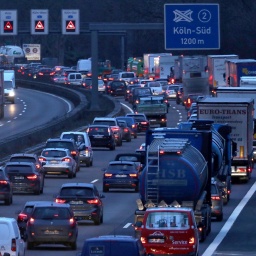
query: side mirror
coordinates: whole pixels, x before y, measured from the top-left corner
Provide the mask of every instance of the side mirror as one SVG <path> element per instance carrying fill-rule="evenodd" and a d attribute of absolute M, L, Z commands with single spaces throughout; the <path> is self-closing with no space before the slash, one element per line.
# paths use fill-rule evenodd
<path fill-rule="evenodd" d="M 138 228 L 142 227 L 142 221 L 137 221 L 133 226 Z"/>

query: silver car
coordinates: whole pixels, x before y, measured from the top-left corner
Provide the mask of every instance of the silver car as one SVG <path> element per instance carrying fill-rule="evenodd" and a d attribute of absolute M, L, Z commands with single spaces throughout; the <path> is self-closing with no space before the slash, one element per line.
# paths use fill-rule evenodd
<path fill-rule="evenodd" d="M 58 175 L 64 174 L 68 175 L 68 178 L 72 178 L 77 176 L 76 175 L 77 164 L 73 157 L 72 157 L 71 153 L 69 149 L 61 148 L 45 148 L 42 152 L 39 158 L 39 159 L 44 167 L 44 170 L 45 174 Z"/>

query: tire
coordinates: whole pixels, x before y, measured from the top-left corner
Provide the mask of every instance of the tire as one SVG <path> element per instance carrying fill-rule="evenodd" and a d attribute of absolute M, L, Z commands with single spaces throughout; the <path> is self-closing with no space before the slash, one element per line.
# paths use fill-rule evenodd
<path fill-rule="evenodd" d="M 74 175 L 73 173 L 69 173 L 68 176 L 69 179 L 72 179 Z"/>
<path fill-rule="evenodd" d="M 134 135 L 134 139 L 138 138 L 137 137 L 137 133 L 135 134 Z"/>
<path fill-rule="evenodd" d="M 93 160 L 90 161 L 90 166 L 93 166 Z"/>
<path fill-rule="evenodd" d="M 39 185 L 39 188 L 36 190 L 34 192 L 35 195 L 40 195 L 41 193 L 41 189 Z"/>
<path fill-rule="evenodd" d="M 43 194 L 44 190 L 44 184 L 40 190 L 40 194 Z"/>
<path fill-rule="evenodd" d="M 72 250 L 76 250 L 77 248 L 77 242 L 76 241 L 71 243 L 70 242 L 70 246 Z"/>
<path fill-rule="evenodd" d="M 86 161 L 86 167 L 90 167 L 91 165 L 89 160 L 87 163 Z"/>
<path fill-rule="evenodd" d="M 131 142 L 131 137 L 127 139 L 126 142 Z"/>
<path fill-rule="evenodd" d="M 138 184 L 135 188 L 135 192 L 139 192 L 139 186 Z"/>
<path fill-rule="evenodd" d="M 217 218 L 217 222 L 218 220 L 219 222 L 223 220 L 223 214 L 219 215 L 221 216 L 217 216 L 216 220 Z"/>
<path fill-rule="evenodd" d="M 33 249 L 34 245 L 33 242 L 28 242 L 27 240 L 27 250 L 29 250 Z"/>
<path fill-rule="evenodd" d="M 12 196 L 9 197 L 9 198 L 4 201 L 5 205 L 10 205 L 12 202 Z"/>
<path fill-rule="evenodd" d="M 117 145 L 120 146 L 122 146 L 122 139 L 119 140 Z"/>
<path fill-rule="evenodd" d="M 115 150 L 115 145 L 113 145 L 108 148 L 111 150 Z"/>
<path fill-rule="evenodd" d="M 101 221 L 101 216 L 98 217 L 98 218 L 94 220 L 94 224 L 96 225 L 100 225 Z"/>
<path fill-rule="evenodd" d="M 103 222 L 103 213 L 100 219 L 100 223 L 102 224 Z"/>
<path fill-rule="evenodd" d="M 105 186 L 103 186 L 103 192 L 108 192 L 109 190 L 109 188 Z"/>

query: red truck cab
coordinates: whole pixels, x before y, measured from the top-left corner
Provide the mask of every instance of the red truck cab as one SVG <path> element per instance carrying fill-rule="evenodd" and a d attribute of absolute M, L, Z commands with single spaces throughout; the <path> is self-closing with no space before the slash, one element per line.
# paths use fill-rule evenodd
<path fill-rule="evenodd" d="M 195 219 L 193 210 L 189 208 L 161 207 L 153 207 L 146 210 L 142 221 L 137 221 L 135 225 L 135 230 L 140 232 L 140 238 L 142 243 L 146 250 L 147 255 L 170 255 L 198 255 L 199 244 L 199 240 L 198 231 Z"/>

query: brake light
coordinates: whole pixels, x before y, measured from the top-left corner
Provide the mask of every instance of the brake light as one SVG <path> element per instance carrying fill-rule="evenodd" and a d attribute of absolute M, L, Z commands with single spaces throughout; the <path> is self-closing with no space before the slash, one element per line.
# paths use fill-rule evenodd
<path fill-rule="evenodd" d="M 145 237 L 141 237 L 140 239 L 143 244 L 147 243 L 146 242 L 146 238 Z"/>
<path fill-rule="evenodd" d="M 66 201 L 67 200 L 63 199 L 56 198 L 55 201 L 56 203 L 60 203 L 61 204 L 66 203 Z"/>
<path fill-rule="evenodd" d="M 141 124 L 147 124 L 147 122 L 141 122 Z"/>
<path fill-rule="evenodd" d="M 27 176 L 27 179 L 32 180 L 38 179 L 36 178 L 39 176 L 35 175 L 34 175 Z"/>
<path fill-rule="evenodd" d="M 39 169 L 40 169 L 40 165 L 38 164 L 36 164 L 36 168 Z"/>
<path fill-rule="evenodd" d="M 106 173 L 103 175 L 108 178 L 113 176 L 111 175 L 113 174 Z"/>
<path fill-rule="evenodd" d="M 42 162 L 46 161 L 46 158 L 43 157 L 39 157 L 39 161 Z"/>
<path fill-rule="evenodd" d="M 42 76 L 45 75 L 41 72 L 40 72 L 37 74 Z"/>
<path fill-rule="evenodd" d="M 138 176 L 138 174 L 130 174 L 128 175 L 132 178 L 137 178 Z"/>
<path fill-rule="evenodd" d="M 12 239 L 11 244 L 11 251 L 15 252 L 17 247 L 16 246 L 16 239 Z"/>
<path fill-rule="evenodd" d="M 7 185 L 8 183 L 8 182 L 4 180 L 0 180 L 0 184 Z"/>
<path fill-rule="evenodd" d="M 71 155 L 75 156 L 77 154 L 76 151 L 71 151 Z"/>
<path fill-rule="evenodd" d="M 136 128 L 136 125 L 134 124 L 132 124 L 132 128 Z"/>
<path fill-rule="evenodd" d="M 62 159 L 62 162 L 67 162 L 67 163 L 71 162 L 71 159 L 66 157 Z"/>
<path fill-rule="evenodd" d="M 92 200 L 88 200 L 86 201 L 90 204 L 99 204 L 99 200 L 97 199 L 90 199 Z"/>
<path fill-rule="evenodd" d="M 118 131 L 119 131 L 119 128 L 117 127 L 113 127 L 112 130 L 113 132 Z"/>
<path fill-rule="evenodd" d="M 129 132 L 128 128 L 124 128 L 125 133 L 126 132 Z"/>
<path fill-rule="evenodd" d="M 27 219 L 27 215 L 23 213 L 20 213 L 18 216 L 18 221 L 23 221 Z"/>
<path fill-rule="evenodd" d="M 74 225 L 75 223 L 75 219 L 73 218 L 71 218 L 69 219 L 70 225 Z"/>
<path fill-rule="evenodd" d="M 35 220 L 34 218 L 30 218 L 29 223 L 29 224 L 33 225 L 31 224 L 34 224 Z"/>
<path fill-rule="evenodd" d="M 220 200 L 220 197 L 218 196 L 211 196 L 211 199 L 214 200 Z"/>

